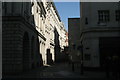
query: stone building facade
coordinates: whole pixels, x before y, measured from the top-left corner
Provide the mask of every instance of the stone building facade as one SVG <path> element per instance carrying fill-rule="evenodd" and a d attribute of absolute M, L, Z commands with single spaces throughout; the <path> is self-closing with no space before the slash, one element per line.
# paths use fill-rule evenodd
<path fill-rule="evenodd" d="M 70 46 L 75 45 L 76 49 L 79 45 L 80 41 L 79 36 L 80 38 L 80 36 L 79 32 L 80 34 L 80 26 L 79 28 L 80 24 L 80 18 L 68 18 L 68 31 L 69 35 L 68 33 L 69 39 L 68 37 L 69 41 L 69 44 Z"/>
<path fill-rule="evenodd" d="M 119 45 L 120 37 L 120 29 L 119 25 L 120 17 L 120 10 L 118 8 L 118 2 L 81 2 L 80 5 L 81 18 L 80 31 L 80 39 L 83 46 L 83 50 L 84 64 L 85 67 L 103 67 L 103 65 L 107 63 L 105 63 L 105 58 L 107 57 L 111 57 L 115 55 L 119 56 L 120 58 L 119 52 L 120 54 L 119 48 L 120 50 L 120 43 Z"/>
<path fill-rule="evenodd" d="M 55 61 L 56 59 L 55 51 L 59 50 L 58 51 L 56 54 L 60 53 L 60 50 L 62 48 L 58 47 L 60 40 L 59 38 L 62 33 L 61 27 L 63 27 L 63 31 L 65 31 L 63 24 L 61 26 L 61 21 L 58 13 L 53 2 L 48 2 L 44 0 L 45 1 L 39 2 L 35 1 L 31 2 L 6 2 L 2 3 L 2 30 L 2 43 L 3 41 L 2 46 L 2 65 L 3 69 L 2 70 L 3 74 L 3 78 L 6 74 L 17 74 L 25 72 L 36 68 L 44 65 L 49 64 Z M 64 44 L 60 45 L 63 46 Z M 57 47 L 59 48 L 54 48 Z M 56 34 L 57 32 L 57 36 Z"/>
<path fill-rule="evenodd" d="M 66 42 L 65 40 L 67 48 L 68 46 L 68 33 L 67 30 L 65 36 L 66 34 L 65 38 L 66 36 Z"/>
<path fill-rule="evenodd" d="M 68 52 L 72 54 L 70 54 L 73 58 L 72 59 L 76 61 L 80 61 L 80 49 L 79 51 L 80 43 L 80 18 L 68 18 L 68 39 L 69 45 L 69 49 L 70 51 Z"/>

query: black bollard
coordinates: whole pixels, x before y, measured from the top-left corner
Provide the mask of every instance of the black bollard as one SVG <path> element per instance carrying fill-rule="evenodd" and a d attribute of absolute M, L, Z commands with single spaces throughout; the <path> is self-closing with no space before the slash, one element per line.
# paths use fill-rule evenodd
<path fill-rule="evenodd" d="M 72 71 L 74 72 L 75 71 L 74 66 L 74 62 L 72 62 Z"/>
<path fill-rule="evenodd" d="M 85 74 L 84 73 L 83 68 L 83 62 L 81 60 L 81 75 Z"/>

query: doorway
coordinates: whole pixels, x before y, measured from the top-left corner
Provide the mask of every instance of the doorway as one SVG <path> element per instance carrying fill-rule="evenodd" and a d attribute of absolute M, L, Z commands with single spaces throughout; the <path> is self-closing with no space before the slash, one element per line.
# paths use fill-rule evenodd
<path fill-rule="evenodd" d="M 119 55 L 120 51 L 120 37 L 102 37 L 100 38 L 99 39 L 99 43 L 100 57 L 100 66 L 103 67 L 104 65 L 105 58 L 109 56 L 110 57 L 111 57 L 115 54 L 120 57 L 120 53 Z"/>

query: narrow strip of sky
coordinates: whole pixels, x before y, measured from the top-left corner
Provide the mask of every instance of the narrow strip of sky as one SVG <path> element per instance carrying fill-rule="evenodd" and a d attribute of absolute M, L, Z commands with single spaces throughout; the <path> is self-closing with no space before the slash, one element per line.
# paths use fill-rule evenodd
<path fill-rule="evenodd" d="M 47 0 L 50 2 L 54 1 L 55 2 L 119 2 L 120 0 Z M 2 2 L 28 2 L 35 1 L 37 0 L 0 0 Z M 41 0 L 38 0 L 38 2 L 41 2 Z M 43 0 L 43 1 L 44 1 L 45 0 Z"/>
<path fill-rule="evenodd" d="M 55 5 L 57 9 L 61 19 L 64 24 L 67 31 L 68 31 L 68 18 L 79 18 L 80 16 L 80 3 L 78 2 L 55 2 Z"/>
<path fill-rule="evenodd" d="M 48 0 L 49 2 L 54 1 L 54 2 L 119 2 L 120 0 Z M 31 1 L 34 1 L 34 0 L 0 0 L 1 2 L 31 2 Z M 41 2 L 41 0 L 38 0 L 38 2 Z M 35 1 L 37 1 L 35 0 Z M 44 0 L 43 0 L 44 1 Z"/>
<path fill-rule="evenodd" d="M 55 2 L 119 2 L 120 0 L 53 0 Z M 51 1 L 53 1 L 51 0 L 49 0 Z"/>

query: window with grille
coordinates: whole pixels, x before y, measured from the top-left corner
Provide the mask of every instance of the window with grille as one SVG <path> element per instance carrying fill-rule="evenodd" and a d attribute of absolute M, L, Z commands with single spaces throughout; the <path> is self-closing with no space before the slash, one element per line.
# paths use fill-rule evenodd
<path fill-rule="evenodd" d="M 120 21 L 120 10 L 116 10 L 115 12 L 116 16 L 116 21 Z"/>
<path fill-rule="evenodd" d="M 101 22 L 107 22 L 111 19 L 110 18 L 109 10 L 98 10 L 98 21 Z"/>

